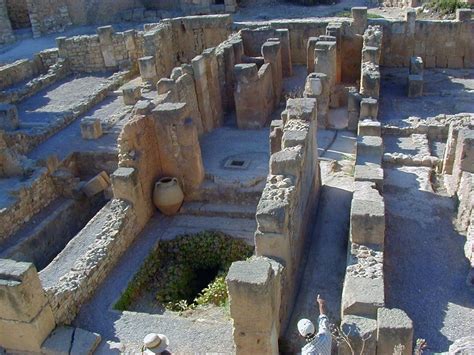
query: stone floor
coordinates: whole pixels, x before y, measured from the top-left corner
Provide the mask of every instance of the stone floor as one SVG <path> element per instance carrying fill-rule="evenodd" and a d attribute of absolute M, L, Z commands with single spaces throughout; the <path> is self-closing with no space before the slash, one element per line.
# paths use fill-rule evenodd
<path fill-rule="evenodd" d="M 453 114 L 465 112 L 474 112 L 474 69 L 469 69 L 456 70 L 452 69 L 426 69 L 424 72 L 424 93 L 422 97 L 414 98 L 408 98 L 407 93 L 407 85 L 408 69 L 404 68 L 382 68 L 381 96 L 379 110 L 379 115 L 382 121 L 397 120 L 405 119 L 411 116 L 423 118 L 432 117 L 441 114 Z"/>

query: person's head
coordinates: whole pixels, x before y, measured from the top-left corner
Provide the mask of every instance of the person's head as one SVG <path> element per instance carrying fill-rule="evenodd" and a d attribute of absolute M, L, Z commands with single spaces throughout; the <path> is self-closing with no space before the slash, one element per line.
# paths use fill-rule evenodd
<path fill-rule="evenodd" d="M 312 337 L 315 333 L 315 328 L 313 323 L 308 319 L 303 319 L 299 320 L 297 325 L 300 335 L 307 339 Z"/>
<path fill-rule="evenodd" d="M 161 354 L 165 352 L 167 347 L 169 346 L 169 339 L 165 335 L 161 334 L 153 333 L 149 333 L 151 334 L 146 335 L 143 342 L 144 342 L 143 353 L 147 355 Z"/>

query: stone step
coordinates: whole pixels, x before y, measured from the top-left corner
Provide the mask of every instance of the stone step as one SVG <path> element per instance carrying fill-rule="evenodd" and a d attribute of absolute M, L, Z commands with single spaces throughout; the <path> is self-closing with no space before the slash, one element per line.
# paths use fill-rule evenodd
<path fill-rule="evenodd" d="M 101 341 L 101 337 L 99 334 L 93 333 L 83 329 L 66 326 L 60 326 L 53 331 L 45 341 L 42 346 L 41 351 L 42 354 L 51 355 L 65 354 L 66 355 L 93 354 L 95 350 Z"/>
<path fill-rule="evenodd" d="M 188 202 L 190 203 L 185 203 L 181 209 L 181 214 L 191 215 L 198 216 L 217 216 L 235 218 L 243 218 L 254 219 L 256 212 L 256 206 L 254 205 L 231 204 L 225 203 L 217 203 L 195 202 Z"/>
<path fill-rule="evenodd" d="M 192 202 L 207 202 L 216 203 L 239 204 L 244 204 L 257 205 L 265 185 L 265 180 L 253 186 L 249 187 L 244 187 L 233 185 L 229 185 L 219 184 L 209 180 L 205 180 L 199 190 L 187 196 L 187 201 Z"/>

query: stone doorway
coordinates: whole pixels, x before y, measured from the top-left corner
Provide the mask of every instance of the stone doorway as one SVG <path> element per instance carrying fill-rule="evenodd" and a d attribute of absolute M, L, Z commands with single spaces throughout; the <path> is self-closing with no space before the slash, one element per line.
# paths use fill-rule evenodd
<path fill-rule="evenodd" d="M 26 0 L 6 0 L 7 11 L 11 24 L 13 30 L 27 29 L 32 27 L 29 15 L 29 12 Z"/>

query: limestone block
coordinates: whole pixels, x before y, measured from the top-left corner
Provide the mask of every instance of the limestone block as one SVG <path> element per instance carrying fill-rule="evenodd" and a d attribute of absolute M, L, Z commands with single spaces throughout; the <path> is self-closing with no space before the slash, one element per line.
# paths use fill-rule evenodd
<path fill-rule="evenodd" d="M 317 98 L 317 117 L 318 127 L 323 129 L 328 127 L 328 118 L 330 95 L 330 89 L 327 75 L 323 73 L 312 73 L 308 75 L 306 81 L 304 95 L 305 98 Z"/>
<path fill-rule="evenodd" d="M 152 56 L 146 56 L 138 59 L 138 61 L 140 74 L 144 81 L 149 82 L 155 83 L 157 80 L 157 73 L 155 63 L 155 58 Z"/>
<path fill-rule="evenodd" d="M 459 131 L 457 143 L 455 160 L 454 164 L 459 170 L 467 172 L 474 173 L 474 130 L 463 129 Z"/>
<path fill-rule="evenodd" d="M 353 23 L 352 26 L 355 34 L 363 34 L 367 26 L 367 7 L 352 7 L 351 10 L 351 15 L 353 19 Z"/>
<path fill-rule="evenodd" d="M 27 323 L 33 321 L 47 303 L 35 266 L 31 263 L 23 262 L 18 262 L 8 259 L 0 259 L 0 322 L 4 320 L 19 321 Z"/>
<path fill-rule="evenodd" d="M 373 278 L 359 277 L 351 275 L 346 275 L 343 288 L 341 310 L 342 308 L 342 317 L 349 315 L 353 315 L 375 319 L 376 319 L 378 309 L 384 306 L 384 281 L 382 277 L 378 278 Z"/>
<path fill-rule="evenodd" d="M 112 26 L 103 26 L 97 28 L 99 39 L 100 47 L 104 61 L 106 67 L 113 67 L 117 66 L 117 62 L 115 58 L 114 49 L 113 37 L 114 31 Z"/>
<path fill-rule="evenodd" d="M 421 57 L 411 57 L 410 60 L 410 66 L 409 70 L 410 74 L 415 75 L 423 75 L 423 71 L 424 67 L 423 61 Z"/>
<path fill-rule="evenodd" d="M 358 135 L 361 136 L 374 136 L 381 137 L 381 124 L 379 121 L 375 121 L 370 119 L 365 119 L 361 121 L 359 121 L 358 130 Z"/>
<path fill-rule="evenodd" d="M 127 86 L 123 88 L 122 93 L 123 91 L 123 100 L 125 105 L 134 105 L 140 100 L 141 96 L 141 89 L 140 85 L 127 85 Z"/>
<path fill-rule="evenodd" d="M 354 350 L 353 354 L 349 347 L 344 343 L 338 348 L 338 355 L 364 354 L 365 355 L 375 355 L 377 346 L 376 321 L 373 319 L 362 317 L 350 315 L 343 317 L 341 323 L 341 329 L 348 337 Z M 392 354 L 391 352 L 386 354 Z"/>
<path fill-rule="evenodd" d="M 384 354 L 394 354 L 396 347 L 401 345 L 401 352 L 398 354 L 405 355 L 412 355 L 413 339 L 413 322 L 404 311 L 397 309 L 379 308 L 377 314 L 377 354 L 383 355 Z"/>
<path fill-rule="evenodd" d="M 7 104 L 1 104 L 0 102 L 0 129 L 5 130 L 14 130 L 18 128 L 20 123 L 19 121 L 18 114 L 16 106 Z"/>
<path fill-rule="evenodd" d="M 55 320 L 50 306 L 46 305 L 34 319 L 29 322 L 25 322 L 5 320 L 0 320 L 0 346 L 8 350 L 19 352 L 40 352 L 41 345 L 55 326 Z"/>
<path fill-rule="evenodd" d="M 364 46 L 362 52 L 362 62 L 367 62 L 374 63 L 378 65 L 379 63 L 380 52 L 379 48 L 371 46 Z"/>
<path fill-rule="evenodd" d="M 281 53 L 281 47 L 279 42 L 273 41 L 268 41 L 262 45 L 262 54 L 265 63 L 269 63 L 271 67 L 274 99 L 274 106 L 277 107 L 279 106 L 282 92 L 283 84 L 282 62 Z"/>
<path fill-rule="evenodd" d="M 380 165 L 368 163 L 364 165 L 355 165 L 354 176 L 355 181 L 367 181 L 375 183 L 377 190 L 381 192 L 383 191 L 383 179 L 384 175 L 383 170 Z"/>
<path fill-rule="evenodd" d="M 273 154 L 281 150 L 282 139 L 283 133 L 283 121 L 281 120 L 272 120 L 270 127 L 270 150 L 271 154 Z"/>
<path fill-rule="evenodd" d="M 101 335 L 87 331 L 80 328 L 76 328 L 74 335 L 74 341 L 71 348 L 70 355 L 81 355 L 83 354 L 92 355 L 97 347 L 101 341 Z"/>
<path fill-rule="evenodd" d="M 448 136 L 444 153 L 442 173 L 445 174 L 452 174 L 456 148 L 458 135 L 458 130 L 452 122 L 449 126 Z"/>
<path fill-rule="evenodd" d="M 353 243 L 383 245 L 385 236 L 385 206 L 382 198 L 378 199 L 359 199 L 353 198 L 351 206 L 350 221 L 350 238 Z M 380 174 L 380 170 L 375 169 L 374 175 L 378 175 Z M 361 181 L 371 181 L 367 179 Z M 374 179 L 379 178 L 375 176 Z"/>
<path fill-rule="evenodd" d="M 270 161 L 270 174 L 277 175 L 289 175 L 298 176 L 301 170 L 302 163 L 303 157 L 303 149 L 301 145 L 291 148 L 286 148 L 279 151 L 272 155 Z"/>
<path fill-rule="evenodd" d="M 110 184 L 110 180 L 108 180 L 108 176 L 105 172 L 101 172 L 101 173 L 97 175 L 93 178 L 88 181 L 82 188 L 82 191 L 87 195 L 85 196 L 91 197 L 107 189 Z"/>
<path fill-rule="evenodd" d="M 115 198 L 125 200 L 135 205 L 139 196 L 137 193 L 138 181 L 138 175 L 136 169 L 132 168 L 124 167 L 120 167 L 116 170 L 115 170 L 111 177 L 112 182 L 112 186 Z"/>
<path fill-rule="evenodd" d="M 363 63 L 361 71 L 360 93 L 365 96 L 368 97 L 378 98 L 380 93 L 380 84 L 381 78 L 379 68 L 376 64 L 370 63 Z"/>
<path fill-rule="evenodd" d="M 353 131 L 357 130 L 359 121 L 360 113 L 360 105 L 362 98 L 362 96 L 355 87 L 351 87 L 348 92 L 348 112 L 349 116 L 348 129 Z"/>
<path fill-rule="evenodd" d="M 371 158 L 370 160 L 375 163 L 377 163 L 381 165 L 383 153 L 383 143 L 381 137 L 369 136 L 359 136 L 357 139 L 357 156 L 358 160 L 364 160 L 364 158 Z"/>
<path fill-rule="evenodd" d="M 378 100 L 370 97 L 371 98 L 363 98 L 360 103 L 360 119 L 369 118 L 376 120 L 378 116 Z"/>
<path fill-rule="evenodd" d="M 103 135 L 101 122 L 99 118 L 85 118 L 81 120 L 80 129 L 81 127 L 81 134 L 82 138 L 88 140 L 92 140 L 100 138 Z"/>
<path fill-rule="evenodd" d="M 231 266 L 226 281 L 230 298 L 230 312 L 234 322 L 234 339 L 237 354 L 278 354 L 279 323 L 279 314 L 281 299 L 281 275 L 283 268 L 280 264 L 270 259 L 262 257 L 258 257 L 245 261 L 234 262 Z"/>
<path fill-rule="evenodd" d="M 319 41 L 316 43 L 315 56 L 314 71 L 319 73 L 323 73 L 327 75 L 329 83 L 331 88 L 335 85 L 336 81 L 337 68 L 336 47 L 336 42 L 330 41 Z"/>
<path fill-rule="evenodd" d="M 408 82 L 408 97 L 418 97 L 423 95 L 423 76 L 419 75 L 409 75 Z"/>

